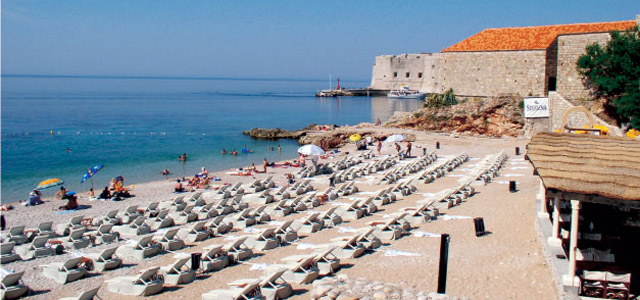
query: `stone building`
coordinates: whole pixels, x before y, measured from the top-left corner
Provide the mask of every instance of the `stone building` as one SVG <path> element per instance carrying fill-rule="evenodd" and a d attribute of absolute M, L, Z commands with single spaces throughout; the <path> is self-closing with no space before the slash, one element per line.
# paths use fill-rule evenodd
<path fill-rule="evenodd" d="M 378 89 L 394 89 L 404 85 L 430 93 L 441 93 L 452 87 L 456 95 L 485 97 L 503 94 L 518 94 L 522 96 L 546 96 L 550 91 L 554 91 L 568 99 L 580 99 L 588 96 L 588 92 L 584 87 L 576 68 L 577 58 L 584 53 L 586 46 L 593 43 L 604 43 L 610 40 L 610 31 L 622 31 L 634 26 L 640 21 L 640 16 L 636 20 L 594 23 L 486 29 L 468 38 L 437 53 L 390 55 L 377 56 L 373 69 L 371 87 Z"/>

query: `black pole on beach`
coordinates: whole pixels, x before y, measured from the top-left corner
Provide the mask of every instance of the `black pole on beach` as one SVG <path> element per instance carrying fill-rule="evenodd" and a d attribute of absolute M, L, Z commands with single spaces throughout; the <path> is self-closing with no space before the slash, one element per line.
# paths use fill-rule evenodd
<path fill-rule="evenodd" d="M 440 260 L 439 265 L 438 283 L 437 290 L 437 294 L 445 294 L 446 288 L 447 267 L 448 265 L 448 251 L 450 240 L 449 234 L 441 234 Z"/>

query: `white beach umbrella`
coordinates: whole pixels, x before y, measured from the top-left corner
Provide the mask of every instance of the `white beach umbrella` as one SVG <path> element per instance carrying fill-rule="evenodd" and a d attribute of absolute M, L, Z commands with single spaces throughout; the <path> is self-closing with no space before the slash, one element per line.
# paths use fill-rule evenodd
<path fill-rule="evenodd" d="M 315 145 L 314 145 L 311 144 L 300 147 L 297 152 L 305 155 L 320 155 L 325 154 L 325 151 L 321 148 Z"/>
<path fill-rule="evenodd" d="M 387 143 L 392 143 L 404 141 L 407 138 L 403 135 L 399 134 L 395 134 L 390 136 L 384 141 Z"/>

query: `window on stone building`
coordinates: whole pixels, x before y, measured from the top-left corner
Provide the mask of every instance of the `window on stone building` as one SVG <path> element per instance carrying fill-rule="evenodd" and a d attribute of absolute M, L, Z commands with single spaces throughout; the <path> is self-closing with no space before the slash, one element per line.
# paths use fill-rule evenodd
<path fill-rule="evenodd" d="M 406 78 L 409 78 L 410 76 L 410 72 L 406 72 L 406 75 L 405 73 Z"/>
<path fill-rule="evenodd" d="M 397 78 L 397 72 L 393 72 L 393 77 L 396 78 Z"/>
<path fill-rule="evenodd" d="M 421 72 L 418 73 L 418 78 L 423 78 L 423 73 Z"/>
<path fill-rule="evenodd" d="M 548 87 L 548 91 L 556 91 L 556 85 L 557 81 L 555 77 L 549 77 Z"/>

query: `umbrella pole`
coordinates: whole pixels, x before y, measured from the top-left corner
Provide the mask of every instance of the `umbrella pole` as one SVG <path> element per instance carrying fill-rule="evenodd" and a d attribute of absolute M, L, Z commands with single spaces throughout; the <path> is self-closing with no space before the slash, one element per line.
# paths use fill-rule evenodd
<path fill-rule="evenodd" d="M 93 176 L 91 177 L 92 185 L 91 189 L 93 190 L 94 188 Z"/>

